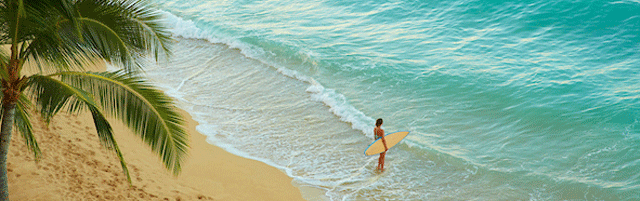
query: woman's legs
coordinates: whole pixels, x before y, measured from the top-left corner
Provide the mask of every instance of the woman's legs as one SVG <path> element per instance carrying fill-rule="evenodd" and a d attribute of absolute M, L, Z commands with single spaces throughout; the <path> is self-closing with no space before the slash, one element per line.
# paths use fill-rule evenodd
<path fill-rule="evenodd" d="M 384 153 L 381 153 L 380 162 L 380 170 L 383 171 L 384 171 L 384 162 L 386 154 L 386 152 L 382 152 Z"/>
<path fill-rule="evenodd" d="M 380 153 L 380 156 L 378 161 L 378 165 L 376 169 L 376 170 L 380 169 L 378 170 L 384 171 L 384 163 L 386 152 L 382 152 L 384 153 Z"/>

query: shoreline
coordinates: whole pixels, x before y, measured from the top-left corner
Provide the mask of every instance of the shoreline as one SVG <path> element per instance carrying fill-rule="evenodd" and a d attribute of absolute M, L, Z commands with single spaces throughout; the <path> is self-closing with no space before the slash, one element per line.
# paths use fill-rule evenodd
<path fill-rule="evenodd" d="M 299 181 L 293 180 L 293 178 L 287 174 L 283 167 L 273 164 L 267 161 L 262 161 L 266 159 L 264 159 L 255 157 L 248 155 L 241 150 L 236 149 L 235 147 L 231 147 L 231 150 L 227 150 L 227 148 L 210 143 L 207 136 L 196 130 L 196 128 L 200 123 L 191 116 L 187 109 L 183 109 L 178 107 L 182 116 L 190 116 L 190 120 L 195 121 L 192 123 L 196 124 L 191 128 L 201 135 L 204 141 L 207 145 L 215 147 L 215 148 L 232 155 L 238 157 L 263 164 L 275 169 L 282 173 L 287 177 L 290 178 L 290 184 L 295 187 L 296 187 L 303 200 L 326 201 L 330 200 L 326 193 L 327 190 Z"/>
<path fill-rule="evenodd" d="M 237 200 L 304 200 L 301 192 L 304 187 L 294 184 L 293 179 L 279 169 L 259 161 L 235 155 L 217 146 L 207 143 L 206 136 L 195 130 L 198 123 L 184 109 L 176 108 L 185 119 L 185 131 L 190 134 L 190 146 L 188 155 L 183 164 L 181 173 L 176 177 L 164 168 L 158 156 L 121 122 L 110 119 L 116 139 L 128 165 L 132 181 L 131 187 L 127 182 L 117 158 L 113 152 L 105 149 L 99 142 L 90 113 L 83 112 L 77 116 L 62 112 L 55 116 L 47 127 L 36 112 L 32 112 L 31 119 L 35 136 L 42 152 L 41 158 L 36 163 L 32 154 L 26 147 L 19 133 L 13 133 L 7 162 L 10 200 Z M 99 63 L 89 70 L 105 70 L 104 63 Z"/>

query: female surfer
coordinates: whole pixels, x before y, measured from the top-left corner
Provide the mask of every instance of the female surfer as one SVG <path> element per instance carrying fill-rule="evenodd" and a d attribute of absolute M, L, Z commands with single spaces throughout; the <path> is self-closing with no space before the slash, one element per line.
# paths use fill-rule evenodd
<path fill-rule="evenodd" d="M 385 151 L 381 153 L 379 158 L 378 165 L 376 169 L 376 170 L 380 170 L 382 173 L 384 170 L 384 161 L 386 153 L 388 149 L 385 138 L 384 137 L 384 130 L 380 128 L 383 123 L 383 120 L 380 118 L 376 120 L 376 126 L 374 129 L 374 134 L 375 140 L 381 138 L 382 141 L 385 148 Z"/>

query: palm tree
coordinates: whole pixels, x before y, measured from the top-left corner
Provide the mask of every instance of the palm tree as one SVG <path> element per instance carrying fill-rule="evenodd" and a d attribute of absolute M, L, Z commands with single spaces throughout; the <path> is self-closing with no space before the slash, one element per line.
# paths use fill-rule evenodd
<path fill-rule="evenodd" d="M 167 45 L 171 42 L 170 35 L 160 22 L 161 14 L 139 0 L 0 0 L 0 42 L 6 46 L 10 46 L 9 53 L 0 50 L 0 78 L 2 82 L 2 121 L 0 125 L 0 200 L 8 200 L 6 159 L 14 126 L 37 159 L 40 153 L 36 140 L 32 132 L 31 117 L 27 111 L 34 108 L 39 112 L 43 120 L 48 121 L 61 110 L 76 113 L 88 110 L 92 115 L 99 138 L 104 147 L 115 152 L 130 184 L 131 182 L 125 161 L 112 134 L 112 129 L 105 115 L 120 119 L 159 155 L 165 167 L 176 175 L 180 172 L 182 162 L 187 150 L 188 142 L 187 136 L 182 127 L 183 119 L 175 110 L 172 99 L 150 85 L 140 75 L 140 61 L 150 55 L 169 54 Z M 86 72 L 82 65 L 101 59 L 116 65 L 122 66 L 123 70 L 115 72 Z M 26 62 L 35 63 L 30 71 L 40 72 L 29 76 L 24 76 L 23 67 Z"/>

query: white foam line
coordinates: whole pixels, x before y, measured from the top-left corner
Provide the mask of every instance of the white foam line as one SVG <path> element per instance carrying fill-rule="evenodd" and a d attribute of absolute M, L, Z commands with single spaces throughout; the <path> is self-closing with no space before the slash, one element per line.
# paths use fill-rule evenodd
<path fill-rule="evenodd" d="M 180 85 L 176 88 L 176 90 L 180 90 L 183 87 L 184 83 L 190 80 L 199 75 L 203 72 L 206 71 L 206 68 L 201 68 L 203 69 L 199 69 L 201 70 L 199 71 L 195 73 L 194 73 L 187 78 L 181 81 Z"/>

